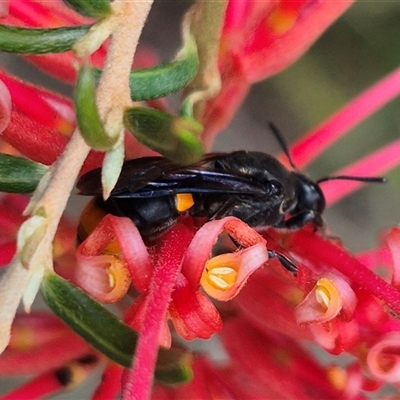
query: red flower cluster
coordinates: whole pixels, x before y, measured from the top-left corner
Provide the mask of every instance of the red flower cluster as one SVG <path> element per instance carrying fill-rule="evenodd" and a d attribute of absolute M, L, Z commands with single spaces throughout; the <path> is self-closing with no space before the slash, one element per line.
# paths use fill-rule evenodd
<path fill-rule="evenodd" d="M 188 216 L 183 217 L 151 246 L 146 246 L 136 226 L 129 218 L 101 215 L 77 250 L 74 245 L 75 229 L 62 219 L 54 244 L 55 271 L 102 303 L 117 303 L 125 323 L 138 332 L 132 368 L 126 369 L 109 360 L 93 399 L 111 399 L 121 391 L 124 398 L 144 399 L 213 398 L 363 399 L 365 392 L 374 391 L 385 385 L 397 391 L 400 380 L 399 348 L 400 326 L 399 258 L 400 232 L 396 227 L 385 234 L 380 247 L 360 255 L 351 255 L 336 238 L 331 238 L 326 229 L 316 233 L 310 226 L 291 232 L 270 228 L 256 231 L 234 217 L 206 222 L 200 227 Z M 310 1 L 246 2 L 230 0 L 222 35 L 219 62 L 223 85 L 220 94 L 208 102 L 204 114 L 205 142 L 210 144 L 213 138 L 229 121 L 253 82 L 278 72 L 299 57 L 323 31 L 351 2 Z M 37 398 L 77 384 L 105 358 L 52 315 L 34 311 L 29 316 L 18 315 L 13 323 L 11 343 L 0 358 L 0 375 L 37 374 L 34 379 L 6 395 L 4 399 Z M 3 150 L 18 153 L 49 166 L 61 154 L 75 126 L 74 114 L 69 100 L 18 80 L 3 70 L 0 74 L 0 125 Z M 400 80 L 396 71 L 370 89 L 295 146 L 293 150 L 296 163 L 302 167 L 349 128 L 386 103 L 400 92 Z M 168 348 L 180 340 L 209 339 L 214 335 L 220 339 L 210 353 L 193 355 L 193 380 L 173 387 L 153 380 L 159 347 Z M 3 23 L 39 27 L 88 22 L 58 2 L 20 1 L 10 1 L 9 14 Z M 11 262 L 17 247 L 16 239 L 26 201 L 15 195 L 4 195 L 0 204 L 0 266 Z M 399 142 L 395 142 L 350 167 L 345 173 L 350 176 L 382 173 L 400 162 Z M 74 80 L 72 52 L 49 56 L 29 56 L 30 61 L 67 81 Z M 329 191 L 329 183 L 322 187 L 329 205 L 360 185 L 347 181 L 335 184 L 335 193 Z M 277 260 L 269 258 L 268 249 L 280 252 L 294 262 L 298 269 L 296 276 L 285 270 Z M 92 151 L 81 171 L 86 171 L 100 165 L 103 155 Z M 95 54 L 93 63 L 101 63 L 107 50 L 104 46 Z M 332 354 L 327 365 L 319 358 L 322 352 Z M 214 256 L 217 240 L 223 250 Z"/>

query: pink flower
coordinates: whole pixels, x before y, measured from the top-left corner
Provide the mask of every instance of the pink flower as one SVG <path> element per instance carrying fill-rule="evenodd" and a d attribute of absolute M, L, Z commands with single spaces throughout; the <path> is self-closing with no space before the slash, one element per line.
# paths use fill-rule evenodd
<path fill-rule="evenodd" d="M 292 231 L 267 226 L 256 230 L 234 217 L 206 221 L 183 214 L 172 227 L 151 242 L 145 241 L 131 219 L 99 211 L 92 200 L 86 208 L 90 224 L 79 223 L 79 243 L 75 246 L 76 226 L 66 219 L 61 219 L 52 247 L 54 269 L 78 298 L 90 299 L 91 310 L 77 304 L 76 309 L 63 308 L 59 314 L 70 327 L 48 313 L 17 314 L 12 329 L 11 342 L 0 358 L 0 375 L 34 374 L 28 382 L 7 394 L 4 398 L 42 397 L 83 382 L 91 371 L 101 363 L 105 366 L 102 379 L 93 396 L 96 400 L 114 398 L 121 392 L 124 399 L 227 398 L 360 399 L 384 386 L 397 391 L 400 380 L 398 353 L 400 329 L 399 256 L 400 235 L 397 227 L 384 234 L 378 248 L 354 256 L 324 229 L 316 231 L 311 224 Z M 222 81 L 222 91 L 206 104 L 202 121 L 204 143 L 210 145 L 214 137 L 231 119 L 253 82 L 275 74 L 295 61 L 352 2 L 304 1 L 245 2 L 232 0 L 228 4 L 219 51 L 219 65 Z M 75 128 L 75 113 L 70 100 L 17 79 L 6 72 L 0 71 L 0 111 L 1 149 L 56 168 L 56 160 L 65 149 Z M 353 126 L 369 116 L 400 93 L 400 71 L 396 70 L 367 90 L 315 130 L 302 138 L 292 149 L 296 165 L 302 168 Z M 99 302 L 114 305 L 121 320 L 99 330 L 128 332 L 133 358 L 132 363 L 118 365 L 86 343 L 84 319 L 101 308 Z M 4 195 L 0 200 L 0 266 L 4 267 L 33 245 L 29 240 L 21 240 L 21 224 L 28 239 L 43 233 L 42 226 L 29 225 L 21 214 L 27 206 L 26 198 L 16 195 Z M 0 9 L 4 23 L 20 26 L 49 27 L 95 23 L 92 19 L 78 15 L 60 2 L 12 1 L 8 9 Z M 396 140 L 344 169 L 339 175 L 369 176 L 382 174 L 400 163 L 399 151 L 400 141 Z M 76 73 L 72 63 L 79 59 L 69 51 L 61 54 L 29 55 L 28 60 L 61 79 L 72 82 Z M 335 181 L 320 184 L 328 206 L 360 187 L 361 182 Z M 92 169 L 116 154 L 112 150 L 105 155 L 91 150 L 80 173 Z M 188 342 L 197 339 L 219 341 L 211 352 L 190 352 Z M 126 154 L 130 157 L 151 153 L 126 138 Z M 94 65 L 102 65 L 109 46 L 106 41 L 91 57 Z M 284 256 L 297 267 L 297 272 L 287 271 L 273 254 Z M 48 225 L 46 208 L 38 208 L 33 216 Z M 91 339 L 97 336 L 112 348 L 112 338 L 90 331 Z M 146 103 L 167 110 L 165 102 L 150 98 Z M 28 269 L 29 259 L 22 258 L 18 268 L 23 272 Z M 154 54 L 147 52 L 141 65 L 148 65 Z M 321 363 L 320 353 L 329 354 L 329 364 Z M 8 295 L 15 288 L 2 285 L 0 291 Z M 340 363 L 340 355 L 350 356 L 351 364 Z M 33 201 L 47 193 L 39 186 Z M 180 372 L 186 380 L 176 385 Z M 71 283 L 84 290 L 92 299 L 76 289 Z M 16 286 L 22 297 L 25 287 Z M 114 0 L 112 8 L 122 3 Z"/>
<path fill-rule="evenodd" d="M 325 30 L 333 22 L 352 4 L 351 0 L 336 2 L 307 0 L 293 1 L 281 0 L 277 2 L 270 1 L 256 2 L 243 2 L 239 0 L 229 1 L 225 22 L 220 51 L 220 67 L 222 83 L 222 88 L 218 96 L 210 101 L 204 116 L 204 122 L 206 130 L 203 136 L 206 143 L 210 145 L 215 135 L 226 127 L 247 94 L 252 83 L 268 77 L 281 71 L 299 58 Z"/>

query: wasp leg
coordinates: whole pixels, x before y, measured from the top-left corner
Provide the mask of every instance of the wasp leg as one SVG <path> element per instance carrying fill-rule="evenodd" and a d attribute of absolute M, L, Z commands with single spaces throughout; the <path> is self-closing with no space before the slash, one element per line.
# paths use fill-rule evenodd
<path fill-rule="evenodd" d="M 301 212 L 280 223 L 277 227 L 280 228 L 284 228 L 292 230 L 298 229 L 304 226 L 311 221 L 316 229 L 324 227 L 324 222 L 320 214 L 312 210 L 307 211 Z"/>
<path fill-rule="evenodd" d="M 297 272 L 298 270 L 296 266 L 285 256 L 284 255 L 273 250 L 268 250 L 268 253 L 269 257 L 273 258 L 277 258 L 281 265 L 290 272 L 292 272 L 294 276 L 297 276 Z"/>

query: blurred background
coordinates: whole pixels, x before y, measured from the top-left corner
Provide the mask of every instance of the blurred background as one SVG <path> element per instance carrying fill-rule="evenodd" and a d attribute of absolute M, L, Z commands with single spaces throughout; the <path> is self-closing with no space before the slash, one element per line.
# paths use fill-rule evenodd
<path fill-rule="evenodd" d="M 386 2 L 359 0 L 332 26 L 302 58 L 282 73 L 254 85 L 244 105 L 226 130 L 220 134 L 215 143 L 214 150 L 227 151 L 241 149 L 256 150 L 278 155 L 280 149 L 266 126 L 269 121 L 273 122 L 281 131 L 289 144 L 323 121 L 355 96 L 394 69 L 400 64 L 400 4 L 396 2 Z M 369 248 L 376 243 L 378 232 L 388 226 L 399 222 L 400 178 L 400 168 L 387 174 L 388 184 L 370 184 L 326 211 L 325 217 L 332 232 L 342 238 L 348 248 L 357 251 Z M 315 180 L 332 174 L 339 169 L 397 138 L 400 133 L 400 99 L 397 99 L 358 126 L 348 135 L 334 145 L 304 171 Z M 156 0 L 143 34 L 141 44 L 153 48 L 164 62 L 172 59 L 181 43 L 179 24 L 183 15 L 192 2 L 182 0 L 166 1 Z M 72 93 L 72 88 L 50 78 L 18 58 L 1 53 L 1 64 L 14 73 L 24 77 L 29 68 L 29 76 L 34 82 L 68 95 Z"/>
<path fill-rule="evenodd" d="M 226 130 L 222 132 L 215 143 L 214 150 L 225 151 L 244 149 L 262 151 L 277 155 L 281 150 L 267 128 L 268 122 L 273 122 L 281 131 L 289 144 L 323 121 L 357 95 L 400 65 L 400 2 L 358 0 L 319 40 L 307 54 L 285 71 L 263 82 L 254 85 L 244 105 Z M 388 179 L 388 184 L 370 184 L 326 211 L 325 218 L 331 231 L 343 239 L 346 246 L 354 252 L 374 247 L 382 230 L 400 222 L 400 167 L 386 175 Z M 331 147 L 304 172 L 315 179 L 331 175 L 341 168 L 399 137 L 400 133 L 400 97 L 358 126 L 348 135 Z M 171 1 L 156 0 L 143 34 L 142 44 L 156 50 L 163 62 L 172 59 L 181 43 L 179 26 L 183 15 L 192 2 L 175 0 Z M 24 61 L 12 56 L 0 53 L 1 64 L 11 72 L 22 77 L 29 77 L 33 82 L 70 96 L 73 91 L 70 87 L 48 77 Z M 76 216 L 86 200 L 72 195 L 70 213 Z M 56 398 L 70 398 L 67 394 Z"/>

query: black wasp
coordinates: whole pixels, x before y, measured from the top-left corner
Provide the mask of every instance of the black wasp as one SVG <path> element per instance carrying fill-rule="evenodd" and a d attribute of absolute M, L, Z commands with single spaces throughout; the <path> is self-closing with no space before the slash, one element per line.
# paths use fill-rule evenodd
<path fill-rule="evenodd" d="M 297 229 L 311 222 L 317 229 L 324 224 L 321 215 L 325 207 L 325 200 L 319 182 L 329 179 L 348 179 L 375 182 L 383 182 L 383 178 L 355 177 L 344 176 L 328 178 L 315 182 L 297 170 L 292 161 L 285 142 L 275 127 L 271 125 L 272 130 L 280 143 L 294 169 L 290 171 L 274 157 L 265 153 L 249 151 L 237 151 L 230 153 L 211 153 L 204 156 L 199 162 L 185 166 L 180 166 L 162 157 L 147 157 L 125 161 L 121 174 L 115 187 L 106 201 L 102 200 L 101 169 L 96 169 L 85 174 L 78 180 L 77 187 L 82 195 L 96 196 L 81 218 L 79 235 L 82 239 L 90 233 L 96 223 L 89 220 L 95 218 L 99 212 L 128 217 L 134 222 L 145 240 L 150 241 L 164 232 L 175 223 L 178 217 L 184 213 L 189 213 L 192 217 L 207 220 L 218 219 L 228 216 L 235 216 L 253 227 L 264 227 L 271 226 L 276 228 Z M 297 268 L 281 254 L 271 251 L 269 256 L 278 257 L 284 267 L 294 272 Z"/>

